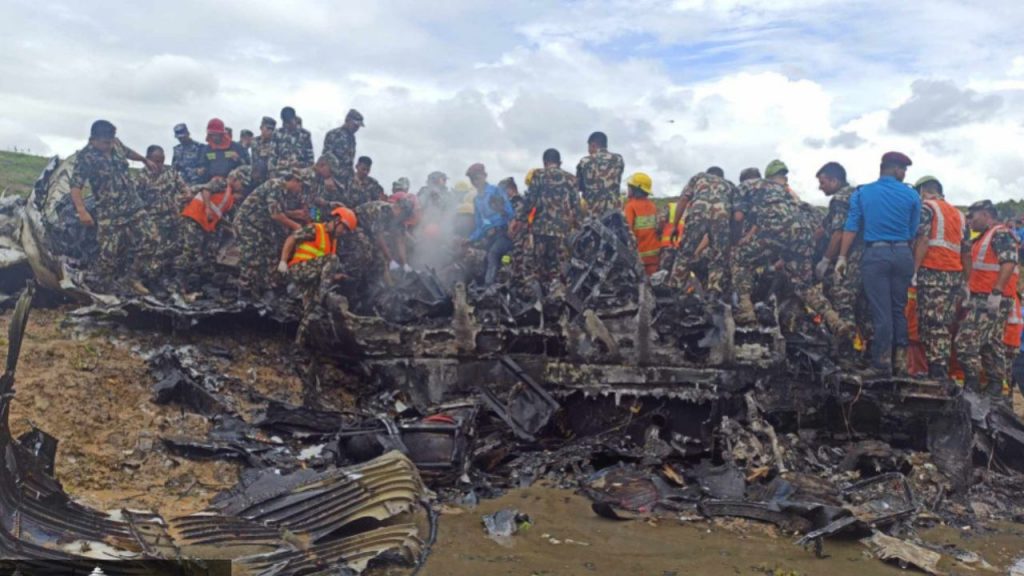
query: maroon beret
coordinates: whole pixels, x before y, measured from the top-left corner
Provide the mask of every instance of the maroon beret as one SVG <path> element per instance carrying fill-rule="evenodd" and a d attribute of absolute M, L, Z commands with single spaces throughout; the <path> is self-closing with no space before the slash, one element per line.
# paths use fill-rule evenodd
<path fill-rule="evenodd" d="M 471 177 L 475 174 L 485 174 L 486 172 L 484 165 L 481 163 L 474 163 L 467 169 L 466 174 L 467 177 Z"/>
<path fill-rule="evenodd" d="M 911 159 L 903 153 L 892 151 L 893 152 L 888 152 L 883 155 L 881 160 L 882 164 L 892 164 L 901 165 L 905 167 L 913 165 Z"/>

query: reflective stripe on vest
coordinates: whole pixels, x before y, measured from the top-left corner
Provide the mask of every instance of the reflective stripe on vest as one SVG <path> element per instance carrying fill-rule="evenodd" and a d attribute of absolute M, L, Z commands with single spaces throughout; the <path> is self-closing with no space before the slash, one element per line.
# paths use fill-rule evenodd
<path fill-rule="evenodd" d="M 634 229 L 654 229 L 656 226 L 656 215 L 643 216 L 637 215 L 634 221 Z"/>
<path fill-rule="evenodd" d="M 324 224 L 316 223 L 314 227 L 316 233 L 315 238 L 311 241 L 304 242 L 297 247 L 289 264 L 291 266 L 302 262 L 311 260 L 335 253 L 336 249 L 336 245 L 329 237 Z"/>
<path fill-rule="evenodd" d="M 993 254 L 991 263 L 988 258 L 990 251 L 989 249 L 992 238 L 997 230 L 1006 228 L 1002 225 L 997 225 L 990 228 L 981 238 L 979 244 L 980 248 L 975 250 L 972 261 L 972 269 L 987 272 L 998 272 L 1000 269 L 1000 264 Z"/>
<path fill-rule="evenodd" d="M 1005 225 L 999 224 L 988 229 L 975 243 L 972 249 L 972 269 L 969 280 L 969 288 L 971 292 L 981 294 L 990 294 L 995 288 L 1001 266 L 996 255 L 990 248 L 991 241 L 997 231 L 1010 231 Z M 1004 296 L 1011 297 L 1015 294 L 1019 275 L 1016 264 L 1002 291 Z"/>
<path fill-rule="evenodd" d="M 933 223 L 929 232 L 928 247 L 922 266 L 930 269 L 942 271 L 962 271 L 962 263 L 960 251 L 966 225 L 964 215 L 950 204 L 942 200 L 926 200 L 925 204 L 931 211 L 933 215 Z"/>

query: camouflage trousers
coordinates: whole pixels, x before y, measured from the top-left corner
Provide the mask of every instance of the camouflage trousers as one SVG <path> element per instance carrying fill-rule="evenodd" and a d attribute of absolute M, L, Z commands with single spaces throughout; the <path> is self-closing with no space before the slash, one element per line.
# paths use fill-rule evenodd
<path fill-rule="evenodd" d="M 512 240 L 513 246 L 508 255 L 510 262 L 507 268 L 513 286 L 520 291 L 524 289 L 536 275 L 536 267 L 534 255 L 534 242 L 537 237 L 525 231 L 520 231 Z"/>
<path fill-rule="evenodd" d="M 606 213 L 614 211 L 621 211 L 622 207 L 619 199 L 613 196 L 605 195 L 601 195 L 590 199 L 586 199 L 586 214 L 601 220 Z"/>
<path fill-rule="evenodd" d="M 140 250 L 140 257 L 143 261 L 153 263 L 148 267 L 152 276 L 164 279 L 170 276 L 177 267 L 179 254 L 181 250 L 180 235 L 180 223 L 182 219 L 179 215 L 163 213 L 153 215 L 152 222 L 157 238 L 155 242 L 145 244 Z"/>
<path fill-rule="evenodd" d="M 294 283 L 302 298 L 302 312 L 296 336 L 296 341 L 301 344 L 304 340 L 305 335 L 319 305 L 322 274 L 327 258 L 333 258 L 333 256 L 324 257 L 298 263 L 289 267 L 288 274 L 290 281 Z"/>
<path fill-rule="evenodd" d="M 215 269 L 216 257 L 216 234 L 207 232 L 197 223 L 190 218 L 182 218 L 180 233 L 180 243 L 181 249 L 177 262 L 177 269 L 180 275 L 195 276 L 201 280 L 212 275 Z"/>
<path fill-rule="evenodd" d="M 280 255 L 281 243 L 273 231 L 243 227 L 238 230 L 239 256 L 239 287 L 256 295 L 260 295 L 273 285 L 272 278 Z"/>
<path fill-rule="evenodd" d="M 340 263 L 340 270 L 350 281 L 360 285 L 365 285 L 381 278 L 385 267 L 388 263 L 384 261 L 384 256 L 366 233 L 360 230 L 342 235 L 338 242 L 337 256 Z"/>
<path fill-rule="evenodd" d="M 720 296 L 729 288 L 729 255 L 727 244 L 730 237 L 730 227 L 729 214 L 724 204 L 696 201 L 687 208 L 684 230 L 677 249 L 669 279 L 667 284 L 676 289 L 683 289 L 689 281 L 691 273 L 703 259 L 707 264 L 707 277 L 703 284 L 705 291 Z M 709 242 L 707 247 L 698 258 L 697 251 L 706 235 Z"/>
<path fill-rule="evenodd" d="M 152 252 L 160 242 L 159 235 L 152 221 L 145 212 L 139 212 L 130 220 L 102 220 L 97 223 L 97 241 L 99 245 L 99 252 L 95 266 L 95 272 L 102 282 L 110 284 L 122 280 L 145 280 L 157 278 L 163 263 L 152 256 Z"/>
<path fill-rule="evenodd" d="M 533 235 L 533 249 L 532 253 L 533 269 L 537 277 L 544 285 L 548 285 L 553 280 L 562 276 L 563 266 L 568 262 L 570 255 L 565 239 L 559 236 L 543 235 Z"/>
<path fill-rule="evenodd" d="M 956 340 L 954 344 L 958 362 L 961 366 L 967 379 L 978 380 L 984 367 L 988 382 L 1001 386 L 1007 375 L 1008 370 L 1003 339 L 1006 322 L 1013 308 L 1013 300 L 1004 298 L 995 317 L 988 313 L 986 306 L 986 294 L 972 294 L 969 302 L 966 307 L 966 314 L 960 325 Z"/>
<path fill-rule="evenodd" d="M 917 288 L 916 293 L 918 318 L 919 336 L 924 346 L 928 365 L 939 365 L 946 369 L 949 362 L 952 344 L 950 326 L 955 319 L 957 297 L 960 293 L 962 274 L 958 272 L 951 272 L 920 268 L 917 274 Z"/>
<path fill-rule="evenodd" d="M 869 339 L 871 334 L 871 327 L 870 314 L 866 297 L 864 293 L 861 272 L 861 262 L 862 250 L 855 247 L 848 253 L 846 273 L 841 277 L 837 277 L 834 273 L 830 272 L 825 280 L 828 295 L 833 307 L 841 319 L 846 323 L 856 326 L 861 336 L 865 340 Z"/>

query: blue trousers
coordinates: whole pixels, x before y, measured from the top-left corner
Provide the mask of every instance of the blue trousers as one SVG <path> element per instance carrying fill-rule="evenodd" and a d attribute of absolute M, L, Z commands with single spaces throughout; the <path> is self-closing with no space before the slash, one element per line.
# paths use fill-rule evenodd
<path fill-rule="evenodd" d="M 891 366 L 893 344 L 900 348 L 909 346 L 908 326 L 904 311 L 907 303 L 907 294 L 913 274 L 914 261 L 909 245 L 902 245 L 875 245 L 866 247 L 861 262 L 862 280 L 866 297 L 870 307 L 874 334 L 871 344 L 872 363 L 876 367 L 884 367 Z"/>
<path fill-rule="evenodd" d="M 486 259 L 487 265 L 485 277 L 485 285 L 491 285 L 494 281 L 498 270 L 501 265 L 502 258 L 513 248 L 513 244 L 505 230 L 499 230 L 491 236 L 487 242 L 487 250 Z"/>

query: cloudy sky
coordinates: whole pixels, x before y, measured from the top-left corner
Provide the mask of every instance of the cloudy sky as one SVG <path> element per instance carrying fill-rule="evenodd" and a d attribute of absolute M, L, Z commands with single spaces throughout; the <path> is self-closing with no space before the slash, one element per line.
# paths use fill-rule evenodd
<path fill-rule="evenodd" d="M 406 175 L 417 185 L 435 168 L 458 178 L 472 161 L 486 162 L 493 181 L 512 174 L 519 182 L 548 146 L 561 149 L 566 169 L 573 170 L 592 130 L 608 132 L 611 148 L 625 156 L 627 170 L 651 173 L 657 195 L 675 195 L 692 173 L 718 163 L 732 179 L 746 166 L 762 167 L 777 156 L 790 164 L 792 185 L 807 201 L 825 203 L 813 176 L 822 162 L 840 160 L 858 184 L 875 179 L 880 154 L 894 148 L 913 158 L 908 180 L 932 172 L 945 182 L 949 199 L 964 204 L 980 198 L 1007 199 L 1024 195 L 1024 1 L 753 0 L 601 1 L 379 0 L 364 2 L 230 0 L 141 2 L 0 0 L 0 107 L 0 148 L 66 155 L 82 146 L 94 118 L 110 119 L 128 146 L 173 145 L 171 126 L 183 120 L 199 135 L 209 117 L 220 117 L 237 132 L 292 104 L 311 131 L 318 153 L 325 131 L 339 124 L 351 106 L 365 114 L 367 127 L 358 134 L 358 153 L 373 156 L 375 175 L 385 184 Z"/>

